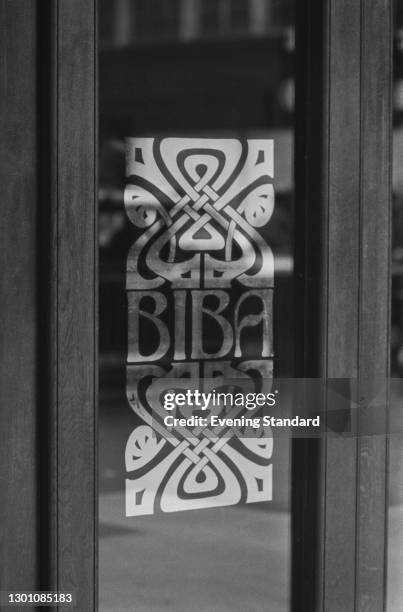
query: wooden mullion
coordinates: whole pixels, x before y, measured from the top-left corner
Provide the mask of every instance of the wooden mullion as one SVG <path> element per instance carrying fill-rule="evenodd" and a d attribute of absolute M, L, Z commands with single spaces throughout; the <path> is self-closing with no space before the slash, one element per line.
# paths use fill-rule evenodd
<path fill-rule="evenodd" d="M 1 306 L 0 329 L 0 487 L 0 591 L 37 589 L 39 584 L 40 526 L 39 454 L 40 426 L 38 419 L 40 384 L 40 344 L 38 330 L 40 318 L 37 290 L 39 270 L 38 245 L 39 228 L 38 223 L 39 195 L 38 166 L 38 97 L 37 84 L 38 58 L 37 3 L 20 0 L 1 0 L 0 5 L 0 50 L 2 59 L 0 69 L 0 117 L 2 138 L 0 171 L 2 192 L 0 223 L 0 299 Z"/>
<path fill-rule="evenodd" d="M 362 0 L 361 78 L 361 148 L 362 152 L 360 218 L 360 311 L 359 344 L 359 394 L 362 401 L 359 424 L 357 489 L 359 493 L 357 508 L 356 595 L 356 610 L 385 610 L 386 602 L 387 484 L 388 463 L 387 440 L 388 410 L 388 385 L 390 350 L 390 325 L 391 283 L 390 260 L 391 232 L 391 94 L 392 72 L 392 3 L 379 1 L 367 3 Z M 368 406 L 375 397 L 376 414 Z"/>
<path fill-rule="evenodd" d="M 326 299 L 326 318 L 327 348 L 325 372 L 328 379 L 355 379 L 357 375 L 358 350 L 359 288 L 359 228 L 360 166 L 361 162 L 360 139 L 360 4 L 349 0 L 331 0 L 328 5 L 329 50 L 328 79 L 329 90 L 328 121 L 328 178 L 327 195 L 323 203 L 328 212 L 327 240 Z M 348 436 L 336 436 L 329 433 L 323 441 L 324 491 L 323 589 L 322 594 L 322 609 L 331 612 L 342 609 L 346 612 L 353 612 L 355 603 L 355 535 L 357 481 L 356 477 L 357 451 L 356 438 Z"/>
<path fill-rule="evenodd" d="M 387 390 L 385 385 L 389 364 L 389 337 L 390 271 L 389 267 L 391 190 L 390 181 L 391 106 L 390 101 L 391 67 L 391 1 L 325 0 L 321 13 L 311 0 L 298 4 L 297 38 L 296 221 L 300 234 L 297 238 L 296 279 L 303 305 L 297 327 L 297 375 L 352 380 L 351 408 L 353 436 L 338 437 L 330 433 L 321 440 L 293 441 L 293 610 L 308 609 L 329 612 L 367 610 L 377 612 L 385 607 L 386 491 L 387 457 L 386 431 L 387 421 Z M 364 406 L 378 391 L 382 394 L 376 416 Z M 364 401 L 359 413 L 353 408 L 359 399 Z"/>
<path fill-rule="evenodd" d="M 97 368 L 97 273 L 96 124 L 96 4 L 94 0 L 58 0 L 57 7 L 57 202 L 57 223 L 55 227 L 58 253 L 56 267 L 57 299 L 57 406 L 56 410 L 57 426 L 57 544 L 58 588 L 63 591 L 74 591 L 77 597 L 77 610 L 87 612 L 96 608 L 97 497 L 96 450 Z M 60 606 L 60 610 L 71 608 Z"/>

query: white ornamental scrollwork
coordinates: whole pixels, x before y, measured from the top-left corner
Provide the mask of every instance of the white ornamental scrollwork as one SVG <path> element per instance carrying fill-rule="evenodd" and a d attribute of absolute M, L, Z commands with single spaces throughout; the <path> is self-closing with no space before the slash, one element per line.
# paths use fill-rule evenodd
<path fill-rule="evenodd" d="M 272 463 L 273 441 L 270 430 L 231 431 L 224 427 L 165 428 L 161 397 L 175 379 L 176 388 L 188 389 L 198 385 L 217 386 L 229 379 L 241 380 L 243 390 L 270 385 L 272 377 L 272 299 L 274 279 L 274 258 L 267 239 L 267 228 L 274 209 L 273 169 L 273 141 L 260 139 L 134 138 L 127 140 L 127 184 L 124 198 L 127 215 L 133 225 L 134 240 L 127 258 L 128 334 L 127 394 L 129 404 L 142 423 L 130 435 L 126 448 L 126 512 L 128 516 L 266 501 L 272 498 Z M 229 414 L 240 415 L 240 409 L 232 407 Z"/>

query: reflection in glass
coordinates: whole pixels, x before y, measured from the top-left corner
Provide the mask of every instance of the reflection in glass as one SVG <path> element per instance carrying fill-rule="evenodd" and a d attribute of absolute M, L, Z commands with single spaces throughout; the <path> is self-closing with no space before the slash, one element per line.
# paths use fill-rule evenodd
<path fill-rule="evenodd" d="M 100 59 L 99 243 L 100 253 L 100 389 L 99 425 L 100 559 L 100 610 L 148 610 L 224 611 L 267 610 L 283 612 L 289 609 L 290 521 L 290 448 L 285 438 L 273 447 L 273 502 L 126 518 L 124 503 L 126 442 L 137 423 L 126 397 L 126 364 L 128 345 L 126 282 L 126 261 L 135 233 L 122 204 L 125 185 L 125 138 L 132 137 L 178 136 L 182 137 L 274 139 L 275 210 L 268 228 L 270 245 L 275 255 L 274 330 L 274 367 L 276 376 L 293 376 L 293 128 L 293 3 L 256 0 L 100 0 Z"/>

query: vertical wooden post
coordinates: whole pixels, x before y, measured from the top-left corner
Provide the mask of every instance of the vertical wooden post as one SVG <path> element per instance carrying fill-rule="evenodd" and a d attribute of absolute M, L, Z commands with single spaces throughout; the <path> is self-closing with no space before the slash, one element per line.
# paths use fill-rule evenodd
<path fill-rule="evenodd" d="M 77 596 L 77 610 L 84 612 L 96 609 L 97 591 L 97 436 L 96 432 L 97 386 L 97 205 L 96 140 L 96 0 L 56 0 L 51 4 L 53 36 L 53 115 L 51 135 L 52 157 L 51 173 L 52 289 L 52 336 L 51 355 L 53 399 L 51 436 L 53 467 L 53 536 L 51 544 L 53 587 L 63 591 L 74 591 Z"/>
<path fill-rule="evenodd" d="M 299 62 L 305 79 L 297 94 L 297 110 L 301 129 L 297 145 L 297 212 L 306 230 L 299 271 L 304 277 L 301 287 L 305 302 L 305 321 L 300 321 L 301 335 L 300 371 L 315 377 L 357 379 L 357 400 L 363 403 L 356 420 L 357 436 L 348 438 L 327 436 L 318 444 L 309 440 L 296 453 L 310 458 L 304 469 L 296 467 L 295 478 L 309 478 L 308 471 L 319 474 L 315 503 L 304 506 L 298 496 L 298 481 L 294 498 L 294 508 L 304 511 L 313 506 L 316 526 L 307 518 L 308 531 L 317 542 L 316 556 L 307 567 L 316 577 L 314 585 L 304 572 L 303 563 L 309 543 L 298 538 L 296 529 L 294 540 L 297 561 L 294 565 L 295 594 L 307 597 L 311 608 L 328 612 L 365 610 L 376 612 L 385 608 L 386 485 L 387 472 L 386 395 L 379 409 L 377 435 L 368 435 L 374 418 L 364 407 L 378 385 L 380 392 L 389 373 L 389 268 L 391 192 L 390 179 L 391 131 L 391 2 L 383 0 L 366 1 L 328 0 L 319 16 L 312 1 L 304 3 L 305 15 L 300 12 L 296 48 L 305 39 L 305 52 Z M 321 325 L 315 329 L 309 305 L 313 305 Z M 304 519 L 296 518 L 298 529 L 304 529 Z M 294 597 L 294 610 L 302 604 Z M 314 49 L 322 59 L 314 59 Z M 316 78 L 311 70 L 316 63 Z"/>
<path fill-rule="evenodd" d="M 38 370 L 38 344 L 37 323 L 39 317 L 36 286 L 37 276 L 38 152 L 37 93 L 37 53 L 38 41 L 36 25 L 37 2 L 21 0 L 1 0 L 0 5 L 0 50 L 1 56 L 0 79 L 0 116 L 2 140 L 0 171 L 2 192 L 0 222 L 0 545 L 1 554 L 0 573 L 0 590 L 37 589 L 39 576 L 38 437 L 37 414 Z"/>

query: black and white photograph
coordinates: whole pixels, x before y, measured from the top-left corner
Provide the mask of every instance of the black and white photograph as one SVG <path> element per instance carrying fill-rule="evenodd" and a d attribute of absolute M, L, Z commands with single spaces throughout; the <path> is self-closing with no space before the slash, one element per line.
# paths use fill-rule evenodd
<path fill-rule="evenodd" d="M 36 609 L 85 612 L 403 612 L 403 0 L 0 0 L 1 149 L 0 252 L 0 610 Z"/>

